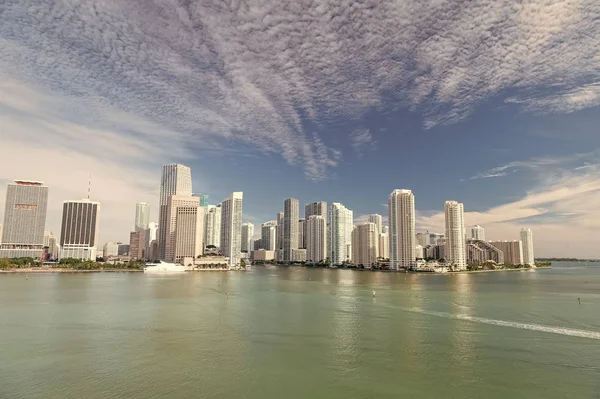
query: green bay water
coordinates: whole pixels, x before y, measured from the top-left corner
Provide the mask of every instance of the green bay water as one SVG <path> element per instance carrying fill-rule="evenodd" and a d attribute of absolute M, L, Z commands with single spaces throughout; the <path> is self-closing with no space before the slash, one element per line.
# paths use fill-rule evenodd
<path fill-rule="evenodd" d="M 435 275 L 276 267 L 256 267 L 246 272 L 202 272 L 171 276 L 151 276 L 138 273 L 0 274 L 0 399 L 27 398 L 437 398 L 600 398 L 600 264 L 554 263 L 552 270 Z"/>

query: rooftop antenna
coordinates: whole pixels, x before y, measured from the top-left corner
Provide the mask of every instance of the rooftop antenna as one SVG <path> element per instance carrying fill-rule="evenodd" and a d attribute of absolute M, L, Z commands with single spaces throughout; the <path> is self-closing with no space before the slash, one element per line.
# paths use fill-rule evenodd
<path fill-rule="evenodd" d="M 88 186 L 87 199 L 90 200 L 91 190 L 91 173 L 90 173 L 88 182 Z"/>

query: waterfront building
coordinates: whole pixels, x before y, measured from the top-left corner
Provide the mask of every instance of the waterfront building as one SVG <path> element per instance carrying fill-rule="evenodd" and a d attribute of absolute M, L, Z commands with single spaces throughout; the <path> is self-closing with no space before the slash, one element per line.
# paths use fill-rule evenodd
<path fill-rule="evenodd" d="M 252 255 L 252 259 L 255 261 L 270 261 L 275 260 L 275 255 L 276 257 L 275 251 L 262 249 L 257 250 L 253 251 Z"/>
<path fill-rule="evenodd" d="M 257 250 L 262 249 L 262 239 L 255 239 L 257 240 L 253 240 L 253 250 Z"/>
<path fill-rule="evenodd" d="M 115 257 L 119 255 L 119 244 L 112 242 L 108 242 L 104 244 L 103 249 L 103 259 L 106 260 L 111 257 Z"/>
<path fill-rule="evenodd" d="M 491 261 L 498 264 L 504 264 L 504 255 L 503 251 L 497 248 L 488 242 L 480 240 L 475 240 L 471 239 L 467 241 L 467 263 L 483 263 Z"/>
<path fill-rule="evenodd" d="M 254 225 L 249 222 L 244 222 L 242 225 L 241 235 L 242 233 L 241 242 L 241 251 L 249 253 L 252 249 L 252 245 L 254 233 Z"/>
<path fill-rule="evenodd" d="M 209 205 L 205 208 L 207 209 L 205 218 L 204 243 L 204 247 L 211 246 L 220 247 L 221 233 L 221 204 L 217 205 Z"/>
<path fill-rule="evenodd" d="M 162 166 L 162 171 L 159 204 L 159 217 L 158 236 L 159 258 L 163 260 L 167 259 L 166 254 L 168 242 L 173 243 L 171 229 L 172 225 L 171 220 L 174 216 L 169 212 L 168 205 L 169 197 L 174 196 L 192 196 L 192 183 L 191 170 L 189 167 L 179 164 L 171 164 Z M 171 257 L 174 255 L 171 250 Z"/>
<path fill-rule="evenodd" d="M 416 240 L 417 244 L 422 246 L 424 248 L 429 245 L 431 244 L 430 238 L 430 234 L 427 232 L 425 233 L 417 233 L 416 236 Z"/>
<path fill-rule="evenodd" d="M 352 249 L 353 253 L 352 258 L 352 262 L 356 265 L 362 266 L 366 268 L 370 268 L 377 263 L 378 232 L 378 228 L 376 224 L 371 222 L 367 222 L 357 226 L 353 229 L 352 236 Z"/>
<path fill-rule="evenodd" d="M 148 204 L 143 202 L 136 203 L 136 210 L 134 226 L 134 231 L 144 231 L 149 228 L 149 224 L 150 208 Z"/>
<path fill-rule="evenodd" d="M 277 226 L 276 247 L 277 253 L 276 253 L 278 262 L 283 260 L 283 248 L 284 226 L 284 212 L 282 211 L 277 213 Z"/>
<path fill-rule="evenodd" d="M 298 249 L 298 236 L 299 204 L 298 200 L 293 198 L 284 199 L 284 217 L 283 224 L 284 222 L 283 235 L 283 262 L 289 262 L 293 261 L 292 250 L 294 249 Z"/>
<path fill-rule="evenodd" d="M 445 236 L 446 240 L 445 244 L 446 260 L 450 265 L 452 265 L 459 270 L 466 270 L 467 264 L 464 219 L 464 205 L 455 201 L 446 201 L 445 206 L 445 222 L 446 232 Z"/>
<path fill-rule="evenodd" d="M 128 244 L 117 243 L 118 247 L 118 256 L 129 256 L 130 249 L 130 245 Z"/>
<path fill-rule="evenodd" d="M 415 252 L 416 259 L 424 259 L 424 250 L 423 246 L 419 245 L 416 245 Z"/>
<path fill-rule="evenodd" d="M 310 215 L 306 221 L 306 249 L 307 253 L 306 257 L 308 262 L 312 264 L 323 262 L 327 256 L 327 252 L 326 219 L 321 215 Z"/>
<path fill-rule="evenodd" d="M 231 268 L 240 266 L 241 252 L 241 240 L 242 220 L 243 192 L 233 192 L 230 196 L 221 203 L 221 233 L 220 248 L 223 255 L 229 258 L 229 267 Z"/>
<path fill-rule="evenodd" d="M 368 222 L 374 223 L 376 226 L 377 231 L 377 235 L 381 234 L 383 225 L 382 224 L 382 215 L 376 214 L 370 214 L 368 218 Z"/>
<path fill-rule="evenodd" d="M 471 238 L 475 240 L 485 241 L 485 233 L 484 228 L 478 225 L 476 225 L 471 228 Z"/>
<path fill-rule="evenodd" d="M 528 228 L 523 228 L 520 233 L 520 236 L 522 244 L 523 259 L 523 264 L 529 265 L 531 266 L 535 266 L 534 252 L 533 241 L 533 237 L 532 230 Z"/>
<path fill-rule="evenodd" d="M 340 265 L 344 262 L 349 260 L 351 256 L 351 234 L 353 227 L 353 212 L 340 203 L 332 203 L 329 217 L 330 225 L 330 242 L 328 246 L 328 250 L 330 254 L 329 258 L 331 266 Z"/>
<path fill-rule="evenodd" d="M 389 232 L 382 232 L 379 236 L 379 250 L 378 254 L 379 258 L 385 259 L 389 259 L 390 256 L 389 251 Z"/>
<path fill-rule="evenodd" d="M 151 242 L 158 239 L 157 238 L 158 224 L 157 222 L 151 222 L 149 223 L 148 232 L 148 241 Z"/>
<path fill-rule="evenodd" d="M 41 182 L 24 180 L 18 180 L 13 183 L 9 183 L 7 187 L 2 237 L 0 244 L 0 258 L 32 257 L 40 260 L 44 253 L 44 236 L 46 219 L 48 195 L 48 187 Z"/>
<path fill-rule="evenodd" d="M 277 227 L 277 221 L 273 220 L 262 224 L 261 229 L 261 235 L 262 245 L 261 243 L 262 249 L 269 251 L 276 251 Z"/>
<path fill-rule="evenodd" d="M 307 258 L 307 250 L 302 248 L 295 248 L 293 249 L 292 250 L 292 262 L 306 262 Z"/>
<path fill-rule="evenodd" d="M 140 260 L 144 258 L 144 242 L 145 238 L 144 230 L 140 230 L 138 231 L 134 231 L 130 232 L 130 243 L 129 245 L 130 249 L 129 254 L 131 260 Z"/>
<path fill-rule="evenodd" d="M 99 225 L 100 203 L 87 199 L 82 200 L 64 201 L 62 217 L 60 243 L 60 258 L 73 258 L 83 260 L 90 260 L 95 261 L 97 254 L 97 240 Z"/>
<path fill-rule="evenodd" d="M 200 208 L 199 202 L 199 198 L 191 195 L 171 195 L 167 201 L 167 210 L 168 218 L 165 223 L 168 223 L 168 227 L 165 234 L 165 249 L 164 260 L 171 262 L 176 261 L 176 246 L 178 214 L 178 208 L 194 209 L 189 211 L 193 218 L 194 221 L 186 220 L 185 215 L 189 212 L 187 211 L 182 211 L 182 219 L 185 223 L 198 223 L 196 219 L 199 213 L 203 218 L 203 207 L 200 211 L 196 208 Z M 186 231 L 195 231 L 197 226 L 195 225 L 192 227 L 186 226 Z M 199 222 L 201 227 L 203 226 L 203 219 Z M 161 227 L 158 231 L 164 231 Z"/>
<path fill-rule="evenodd" d="M 523 264 L 523 250 L 522 243 L 519 239 L 514 241 L 490 241 L 489 243 L 503 252 L 504 256 L 504 263 L 514 265 Z"/>
<path fill-rule="evenodd" d="M 54 260 L 59 258 L 58 246 L 56 237 L 53 233 L 49 231 L 44 231 L 44 247 L 46 251 L 45 260 Z"/>
<path fill-rule="evenodd" d="M 415 228 L 415 205 L 413 193 L 409 190 L 405 190 L 396 189 L 390 194 L 388 202 L 389 224 L 390 228 L 389 237 L 390 268 L 394 270 L 401 268 L 410 268 L 415 262 L 415 239 L 416 235 Z"/>
<path fill-rule="evenodd" d="M 199 205 L 199 199 L 190 204 L 178 205 L 176 209 L 175 236 L 175 246 L 174 250 L 173 261 L 181 263 L 184 258 L 192 257 L 195 258 L 203 254 L 204 210 L 205 208 Z M 199 198 L 193 196 L 187 198 Z"/>
<path fill-rule="evenodd" d="M 305 236 L 306 232 L 305 219 L 301 217 L 298 221 L 298 247 L 301 248 L 306 249 Z"/>

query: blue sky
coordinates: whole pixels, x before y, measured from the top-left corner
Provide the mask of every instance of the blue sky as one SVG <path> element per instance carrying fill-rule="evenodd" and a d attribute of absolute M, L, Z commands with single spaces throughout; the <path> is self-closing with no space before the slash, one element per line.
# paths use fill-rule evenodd
<path fill-rule="evenodd" d="M 50 187 L 48 228 L 58 234 L 61 202 L 86 196 L 88 175 L 92 173 L 92 197 L 102 202 L 101 241 L 127 240 L 137 200 L 151 203 L 155 214 L 161 163 L 178 162 L 192 166 L 195 191 L 208 193 L 213 204 L 235 191 L 244 191 L 244 218 L 258 224 L 274 218 L 286 197 L 297 197 L 301 203 L 318 200 L 342 202 L 360 219 L 371 212 L 386 215 L 386 198 L 394 188 L 411 188 L 416 195 L 417 229 L 443 231 L 443 201 L 464 201 L 467 225 L 482 224 L 491 239 L 517 239 L 521 226 L 533 228 L 537 255 L 600 257 L 595 235 L 600 227 L 600 168 L 598 159 L 600 144 L 600 6 L 597 1 L 511 1 L 483 0 L 466 3 L 369 1 L 320 1 L 314 6 L 295 1 L 93 1 L 7 0 L 0 5 L 0 201 L 4 201 L 5 183 L 15 178 L 44 180 Z"/>

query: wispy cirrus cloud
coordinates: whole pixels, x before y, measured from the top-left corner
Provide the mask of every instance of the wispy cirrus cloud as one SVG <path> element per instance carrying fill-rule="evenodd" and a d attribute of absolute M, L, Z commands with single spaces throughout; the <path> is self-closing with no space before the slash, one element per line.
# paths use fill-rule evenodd
<path fill-rule="evenodd" d="M 482 101 L 509 88 L 516 90 L 518 101 L 531 108 L 553 112 L 575 109 L 559 105 L 568 102 L 579 108 L 597 105 L 598 57 L 600 43 L 599 6 L 595 0 L 516 2 L 509 0 L 481 0 L 468 3 L 371 1 L 321 1 L 317 6 L 290 1 L 245 1 L 230 3 L 218 1 L 83 1 L 7 0 L 0 9 L 0 70 L 5 77 L 53 95 L 60 95 L 67 109 L 75 102 L 95 113 L 99 107 L 111 114 L 117 111 L 160 127 L 166 136 L 184 148 L 203 142 L 216 146 L 239 141 L 264 151 L 278 153 L 291 164 L 301 165 L 310 179 L 326 179 L 328 170 L 338 164 L 340 150 L 331 147 L 326 136 L 316 140 L 304 130 L 304 119 L 321 122 L 341 117 L 356 118 L 372 107 L 383 107 L 392 102 L 421 111 L 425 128 L 457 121 L 469 115 Z M 146 136 L 150 129 L 141 127 L 134 133 Z M 81 118 L 82 112 L 67 118 Z"/>
<path fill-rule="evenodd" d="M 376 141 L 374 140 L 372 135 L 369 129 L 364 128 L 355 129 L 349 136 L 351 145 L 360 159 L 364 154 L 367 149 L 374 149 L 376 145 Z"/>

